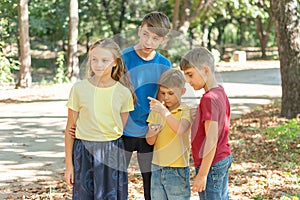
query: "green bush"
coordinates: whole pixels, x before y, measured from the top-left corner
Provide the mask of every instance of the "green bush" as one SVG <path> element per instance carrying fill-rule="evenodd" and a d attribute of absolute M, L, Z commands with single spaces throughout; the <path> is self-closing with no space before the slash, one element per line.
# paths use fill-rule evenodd
<path fill-rule="evenodd" d="M 19 62 L 11 58 L 7 57 L 0 51 L 0 85 L 3 85 L 7 83 L 13 83 L 14 81 L 14 77 L 12 71 L 13 70 L 18 70 L 19 68 Z M 0 47 L 1 49 L 1 45 L 0 43 Z"/>
<path fill-rule="evenodd" d="M 58 84 L 64 83 L 68 83 L 69 81 L 69 79 L 66 74 L 65 61 L 64 55 L 64 51 L 61 51 L 57 53 L 56 63 L 56 67 L 57 67 L 55 72 L 54 81 L 56 83 L 60 83 Z"/>

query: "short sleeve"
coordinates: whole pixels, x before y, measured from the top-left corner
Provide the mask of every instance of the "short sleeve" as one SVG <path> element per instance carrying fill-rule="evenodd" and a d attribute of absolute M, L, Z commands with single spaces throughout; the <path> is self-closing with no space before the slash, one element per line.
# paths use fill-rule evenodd
<path fill-rule="evenodd" d="M 128 90 L 127 94 L 126 92 L 126 97 L 123 99 L 125 99 L 122 105 L 121 109 L 121 113 L 132 111 L 134 110 L 134 106 L 133 99 L 131 92 Z"/>
<path fill-rule="evenodd" d="M 218 117 L 219 113 L 217 104 L 216 103 L 213 98 L 212 99 L 210 95 L 207 95 L 206 97 L 202 99 L 202 106 L 201 106 L 203 117 L 202 116 L 203 121 L 209 120 L 214 121 L 218 121 Z"/>
<path fill-rule="evenodd" d="M 76 89 L 75 84 L 71 89 L 69 96 L 68 102 L 67 102 L 66 106 L 71 109 L 77 112 L 79 112 L 79 102 L 78 93 Z"/>
<path fill-rule="evenodd" d="M 190 107 L 189 106 L 185 106 L 182 111 L 182 114 L 181 119 L 185 119 L 189 121 L 191 124 L 192 119 L 191 121 L 190 111 Z"/>

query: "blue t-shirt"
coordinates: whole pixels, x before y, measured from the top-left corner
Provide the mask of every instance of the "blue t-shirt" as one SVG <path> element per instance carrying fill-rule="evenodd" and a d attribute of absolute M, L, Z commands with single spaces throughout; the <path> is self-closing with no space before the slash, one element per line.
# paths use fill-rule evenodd
<path fill-rule="evenodd" d="M 124 129 L 124 135 L 132 137 L 143 137 L 147 134 L 148 130 L 147 122 L 146 121 L 150 110 L 149 105 L 149 101 L 147 98 L 148 96 L 156 98 L 157 91 L 158 89 L 157 82 L 161 74 L 172 67 L 170 61 L 158 52 L 156 50 L 156 56 L 152 60 L 146 61 L 139 57 L 134 49 L 134 45 L 125 49 L 121 52 L 126 66 L 128 70 L 137 98 L 137 102 L 135 105 L 135 109 L 129 113 L 128 121 Z"/>

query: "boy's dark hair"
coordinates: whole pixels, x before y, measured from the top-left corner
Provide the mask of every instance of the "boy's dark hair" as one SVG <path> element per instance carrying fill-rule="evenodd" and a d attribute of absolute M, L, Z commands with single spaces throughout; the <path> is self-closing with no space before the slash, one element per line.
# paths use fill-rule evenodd
<path fill-rule="evenodd" d="M 164 14 L 165 13 L 155 11 L 150 13 L 149 13 L 146 15 L 144 17 L 142 21 L 141 26 L 147 24 L 151 31 L 161 37 L 163 37 L 167 35 L 171 27 L 169 18 Z"/>
<path fill-rule="evenodd" d="M 170 88 L 184 88 L 185 84 L 185 79 L 183 74 L 180 70 L 176 69 L 169 69 L 161 75 L 158 81 L 158 85 L 163 87 Z"/>
<path fill-rule="evenodd" d="M 192 67 L 195 67 L 201 70 L 204 66 L 208 66 L 211 70 L 213 73 L 215 69 L 215 63 L 214 58 L 211 52 L 207 49 L 203 47 L 197 47 L 199 48 L 195 48 L 190 51 L 181 59 L 180 64 L 180 68 L 181 70 L 185 70 Z"/>

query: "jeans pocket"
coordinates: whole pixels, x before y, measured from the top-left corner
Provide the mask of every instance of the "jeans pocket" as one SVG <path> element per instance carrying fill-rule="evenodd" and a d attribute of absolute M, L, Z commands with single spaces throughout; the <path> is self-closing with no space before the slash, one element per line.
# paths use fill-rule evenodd
<path fill-rule="evenodd" d="M 173 171 L 175 172 L 175 175 L 184 179 L 189 179 L 190 175 L 190 171 L 188 167 L 184 168 L 173 168 L 177 170 Z"/>
<path fill-rule="evenodd" d="M 212 166 L 211 167 L 208 177 L 209 181 L 207 182 L 210 183 L 210 188 L 215 191 L 219 191 L 223 189 L 223 184 L 228 175 L 228 171 L 230 164 L 230 159 L 226 158 L 216 163 Z"/>
<path fill-rule="evenodd" d="M 173 169 L 169 171 L 168 176 L 166 176 L 165 188 L 168 194 L 170 200 L 171 199 L 189 199 L 190 195 L 190 182 L 189 171 L 189 167 L 185 167 L 187 168 L 171 168 Z"/>

